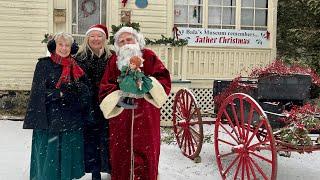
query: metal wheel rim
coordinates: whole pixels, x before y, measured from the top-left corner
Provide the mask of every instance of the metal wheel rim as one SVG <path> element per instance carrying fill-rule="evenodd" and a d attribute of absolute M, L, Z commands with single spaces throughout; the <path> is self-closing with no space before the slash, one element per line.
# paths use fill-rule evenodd
<path fill-rule="evenodd" d="M 173 106 L 173 124 L 174 132 L 176 139 L 178 145 L 185 157 L 192 159 L 199 156 L 202 147 L 203 139 L 203 128 L 201 114 L 197 104 L 196 100 L 190 91 L 186 89 L 180 89 L 176 94 Z"/>
<path fill-rule="evenodd" d="M 271 127 L 265 114 L 259 104 L 252 98 L 248 95 L 241 93 L 236 93 L 231 95 L 224 101 L 219 110 L 215 126 L 214 146 L 215 146 L 216 161 L 221 175 L 223 179 L 276 179 L 277 171 L 277 156 L 276 149 Z M 266 134 L 264 140 L 260 141 L 257 137 L 257 134 L 261 131 Z M 245 108 L 247 104 L 251 108 L 246 113 Z M 235 106 L 238 102 L 238 107 Z M 249 123 L 252 126 L 248 126 Z"/>

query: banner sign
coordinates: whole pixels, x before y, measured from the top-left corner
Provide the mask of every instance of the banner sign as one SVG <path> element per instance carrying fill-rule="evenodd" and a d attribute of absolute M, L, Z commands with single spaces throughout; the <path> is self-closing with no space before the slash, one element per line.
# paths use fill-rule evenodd
<path fill-rule="evenodd" d="M 184 39 L 188 40 L 188 45 L 191 46 L 228 47 L 254 48 L 270 48 L 270 34 L 268 31 L 248 30 L 244 30 L 222 29 L 216 29 L 194 28 L 190 28 L 178 27 L 177 36 L 180 39 Z"/>

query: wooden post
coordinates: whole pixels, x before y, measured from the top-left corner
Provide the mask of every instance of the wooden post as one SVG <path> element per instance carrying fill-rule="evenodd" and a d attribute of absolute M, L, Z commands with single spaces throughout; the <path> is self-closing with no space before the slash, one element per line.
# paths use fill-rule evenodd
<path fill-rule="evenodd" d="M 181 55 L 179 56 L 180 58 L 180 63 L 178 64 L 181 64 L 181 72 L 180 70 L 181 74 L 181 80 L 184 81 L 182 80 L 187 80 L 187 68 L 188 64 L 187 59 L 188 61 L 187 56 L 187 46 L 182 46 L 181 48 L 180 46 L 180 51 Z"/>

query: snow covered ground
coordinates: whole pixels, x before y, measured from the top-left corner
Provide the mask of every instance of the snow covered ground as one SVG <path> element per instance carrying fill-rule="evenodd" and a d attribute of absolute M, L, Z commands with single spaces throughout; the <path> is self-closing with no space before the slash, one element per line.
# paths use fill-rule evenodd
<path fill-rule="evenodd" d="M 0 120 L 0 180 L 23 180 L 28 179 L 30 155 L 31 136 L 32 132 L 31 130 L 22 130 L 22 121 L 12 121 Z M 203 147 L 200 155 L 202 158 L 202 163 L 195 163 L 182 155 L 178 146 L 173 143 L 169 145 L 162 142 L 159 169 L 160 180 L 207 180 L 212 179 L 216 180 L 221 179 L 219 173 L 216 163 L 214 153 L 213 144 L 209 143 L 205 143 Z M 296 180 L 300 179 L 313 180 L 319 179 L 320 175 L 320 152 L 313 152 L 315 153 L 301 155 L 296 153 L 292 154 L 291 158 L 287 158 L 278 156 L 278 179 L 283 180 Z M 90 180 L 90 174 L 86 174 L 81 180 Z M 103 174 L 103 179 L 109 179 L 107 174 Z"/>

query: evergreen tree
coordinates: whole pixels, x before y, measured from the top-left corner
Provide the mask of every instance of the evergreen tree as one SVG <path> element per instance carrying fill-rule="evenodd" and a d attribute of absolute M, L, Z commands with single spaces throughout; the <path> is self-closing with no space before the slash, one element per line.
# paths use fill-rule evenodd
<path fill-rule="evenodd" d="M 320 0 L 278 0 L 278 12 L 277 39 L 278 57 L 285 60 L 290 63 L 295 62 L 301 63 L 309 66 L 313 68 L 320 74 Z"/>

